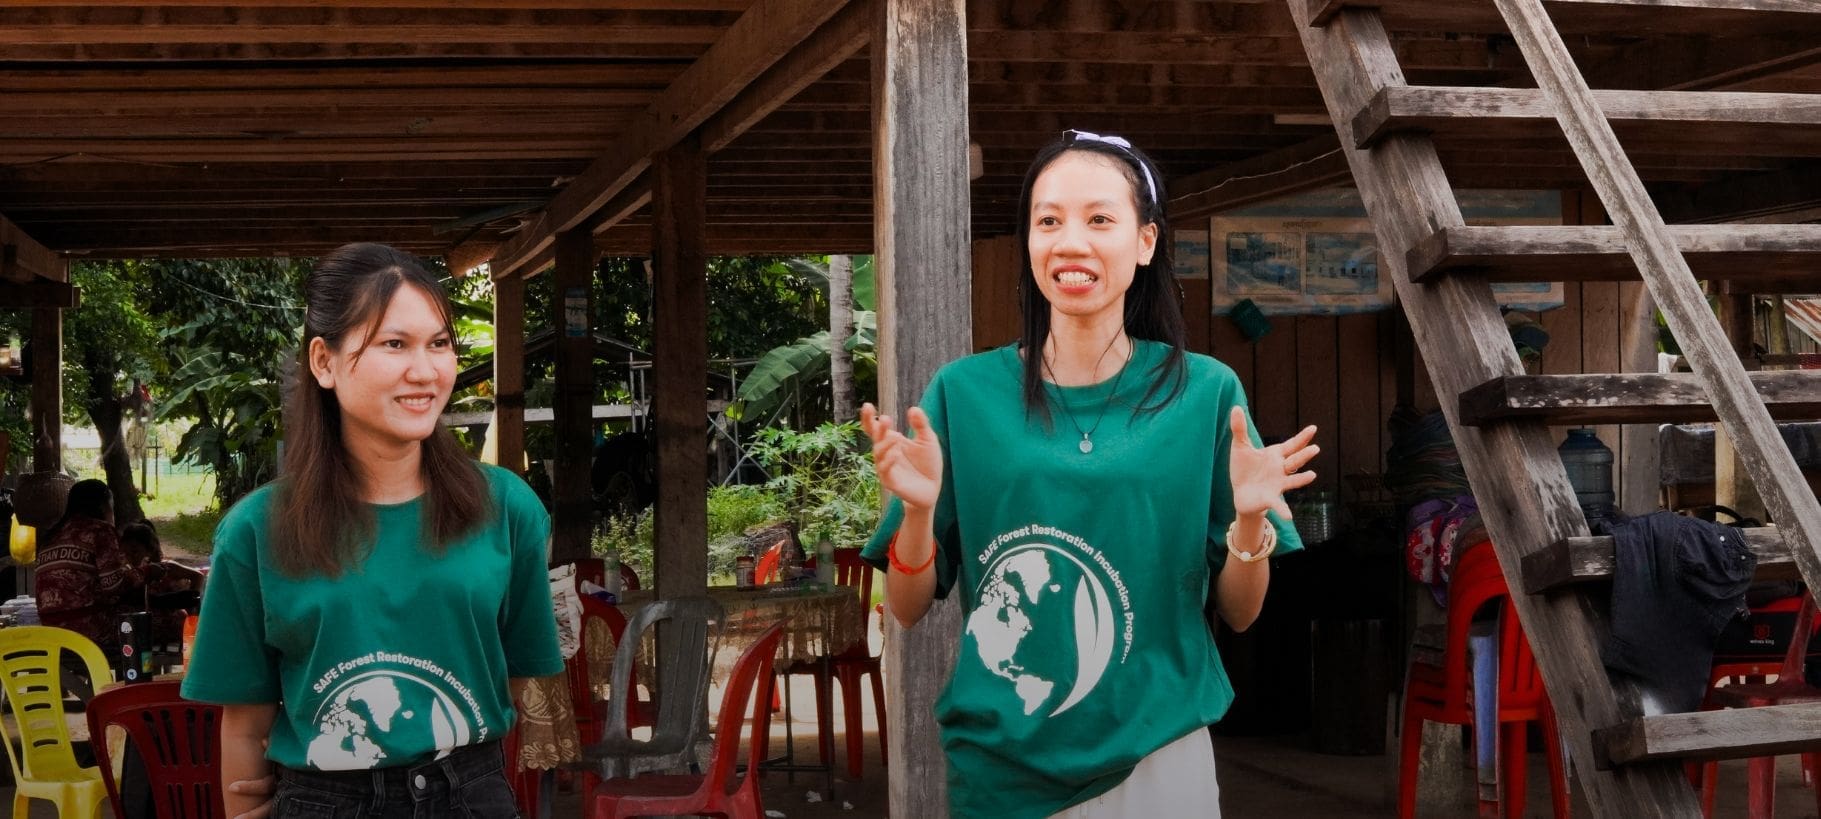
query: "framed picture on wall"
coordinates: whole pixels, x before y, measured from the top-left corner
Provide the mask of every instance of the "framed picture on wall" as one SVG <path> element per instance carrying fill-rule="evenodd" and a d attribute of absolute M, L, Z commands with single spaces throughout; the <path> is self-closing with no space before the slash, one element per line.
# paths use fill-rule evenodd
<path fill-rule="evenodd" d="M 1214 312 L 1223 313 L 1241 300 L 1249 299 L 1267 314 L 1338 314 L 1386 309 L 1392 302 L 1392 287 L 1379 273 L 1376 240 L 1368 220 L 1350 218 L 1326 219 L 1253 217 L 1241 218 L 1215 217 L 1210 223 Z"/>
<path fill-rule="evenodd" d="M 1210 274 L 1209 232 L 1204 230 L 1173 230 L 1172 260 L 1176 277 L 1191 279 L 1207 279 Z"/>

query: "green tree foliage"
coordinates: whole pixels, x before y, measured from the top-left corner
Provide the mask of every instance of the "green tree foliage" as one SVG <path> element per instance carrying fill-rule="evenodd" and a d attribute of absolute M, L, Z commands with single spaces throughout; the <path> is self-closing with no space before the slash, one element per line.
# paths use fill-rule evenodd
<path fill-rule="evenodd" d="M 831 340 L 826 329 L 775 346 L 763 354 L 748 375 L 728 413 L 742 420 L 771 425 L 795 412 L 798 426 L 810 426 L 829 416 Z M 845 346 L 853 358 L 856 389 L 862 396 L 876 393 L 876 347 L 877 325 L 873 258 L 869 256 L 854 257 L 852 275 L 853 303 L 852 332 Z M 823 288 L 827 287 L 828 269 L 826 256 L 787 260 L 774 265 L 806 279 L 818 280 Z"/>
<path fill-rule="evenodd" d="M 82 291 L 80 307 L 64 313 L 64 402 L 67 421 L 92 424 L 99 434 L 101 446 L 100 462 L 113 495 L 116 519 L 124 522 L 142 518 L 130 460 L 122 439 L 121 424 L 130 406 L 127 399 L 135 380 L 149 381 L 163 368 L 157 323 L 143 311 L 150 287 L 136 261 L 80 262 L 71 270 L 71 282 Z"/>
<path fill-rule="evenodd" d="M 284 259 L 258 260 L 146 261 L 153 311 L 165 319 L 162 341 L 170 372 L 165 396 L 159 404 L 159 418 L 194 418 L 194 424 L 179 442 L 175 458 L 208 466 L 214 471 L 217 500 L 225 507 L 277 474 L 283 388 L 299 342 L 304 313 L 298 296 L 309 262 Z"/>

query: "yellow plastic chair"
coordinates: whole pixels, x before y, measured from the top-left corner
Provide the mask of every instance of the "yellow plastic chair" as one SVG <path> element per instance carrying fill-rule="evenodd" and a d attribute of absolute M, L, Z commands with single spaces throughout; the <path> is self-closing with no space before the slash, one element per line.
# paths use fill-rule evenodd
<path fill-rule="evenodd" d="M 31 799 L 45 799 L 57 804 L 60 819 L 97 819 L 108 794 L 98 767 L 80 767 L 75 759 L 65 717 L 60 652 L 67 650 L 80 657 L 97 689 L 113 681 L 105 652 L 86 637 L 66 629 L 38 626 L 0 627 L 0 689 L 18 727 L 22 746 L 16 750 L 9 736 L 4 743 L 16 786 L 12 819 L 28 819 Z"/>

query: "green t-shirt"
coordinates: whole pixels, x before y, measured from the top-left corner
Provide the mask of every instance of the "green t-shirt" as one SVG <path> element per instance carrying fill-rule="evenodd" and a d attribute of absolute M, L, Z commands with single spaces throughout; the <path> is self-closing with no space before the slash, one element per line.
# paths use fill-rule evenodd
<path fill-rule="evenodd" d="M 934 708 L 948 762 L 951 811 L 957 817 L 1043 817 L 1113 789 L 1148 753 L 1220 719 L 1234 697 L 1203 616 L 1211 576 L 1226 560 L 1225 532 L 1234 515 L 1228 471 L 1230 407 L 1245 404 L 1242 389 L 1229 367 L 1203 355 L 1186 355 L 1184 391 L 1159 411 L 1135 412 L 1162 399 L 1146 395 L 1168 347 L 1140 341 L 1122 376 L 1096 385 L 1052 390 L 1051 423 L 1026 414 L 1021 392 L 1021 358 L 1013 346 L 956 360 L 937 372 L 920 404 L 941 442 L 946 468 L 934 523 L 939 546 L 937 596 L 958 585 L 964 618 L 957 668 Z M 880 568 L 903 513 L 895 499 L 864 554 Z M 1081 434 L 1054 402 L 1059 396 L 1082 429 L 1093 429 L 1091 453 L 1080 452 Z M 1278 520 L 1279 553 L 1301 548 L 1295 530 Z"/>
<path fill-rule="evenodd" d="M 337 578 L 287 576 L 272 564 L 269 521 L 275 496 L 272 484 L 255 491 L 229 510 L 215 534 L 213 563 L 182 695 L 191 700 L 224 704 L 279 704 L 267 756 L 293 769 L 358 770 L 415 764 L 457 747 L 502 739 L 515 718 L 507 678 L 551 675 L 562 671 L 546 567 L 549 516 L 524 481 L 502 468 L 482 465 L 490 489 L 492 515 L 437 557 L 423 545 L 422 500 L 374 506 L 376 540 L 369 557 Z"/>

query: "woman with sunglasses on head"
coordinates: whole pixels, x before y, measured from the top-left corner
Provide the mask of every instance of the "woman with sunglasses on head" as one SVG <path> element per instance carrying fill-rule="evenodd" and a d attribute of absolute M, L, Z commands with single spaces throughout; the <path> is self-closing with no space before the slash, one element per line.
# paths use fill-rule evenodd
<path fill-rule="evenodd" d="M 1315 480 L 1303 467 L 1318 453 L 1311 426 L 1282 444 L 1263 448 L 1250 423 L 1241 386 L 1231 369 L 1211 358 L 1185 352 L 1182 308 L 1169 257 L 1161 179 L 1153 162 L 1123 139 L 1073 131 L 1039 152 L 1022 185 L 1017 222 L 1024 249 L 1020 343 L 952 362 L 937 372 L 918 406 L 905 412 L 906 431 L 868 405 L 861 410 L 882 484 L 893 496 L 885 519 L 863 554 L 887 573 L 887 606 L 906 627 L 919 621 L 935 599 L 959 588 L 964 619 L 957 667 L 935 708 L 947 761 L 951 814 L 996 819 L 1219 815 L 1209 726 L 1234 699 L 1202 612 L 1211 593 L 1222 621 L 1243 631 L 1259 614 L 1269 578 L 1268 556 L 1300 548 L 1282 493 Z"/>
<path fill-rule="evenodd" d="M 223 705 L 221 766 L 228 816 L 516 817 L 500 742 L 514 721 L 513 696 L 523 679 L 562 671 L 546 568 L 549 518 L 528 485 L 507 470 L 475 463 L 439 422 L 458 369 L 450 306 L 438 282 L 410 255 L 383 245 L 354 243 L 323 257 L 308 278 L 300 366 L 286 398 L 283 472 L 278 480 L 241 500 L 225 515 L 216 533 L 213 564 L 183 693 L 186 698 Z M 267 773 L 277 771 L 275 795 Z"/>

